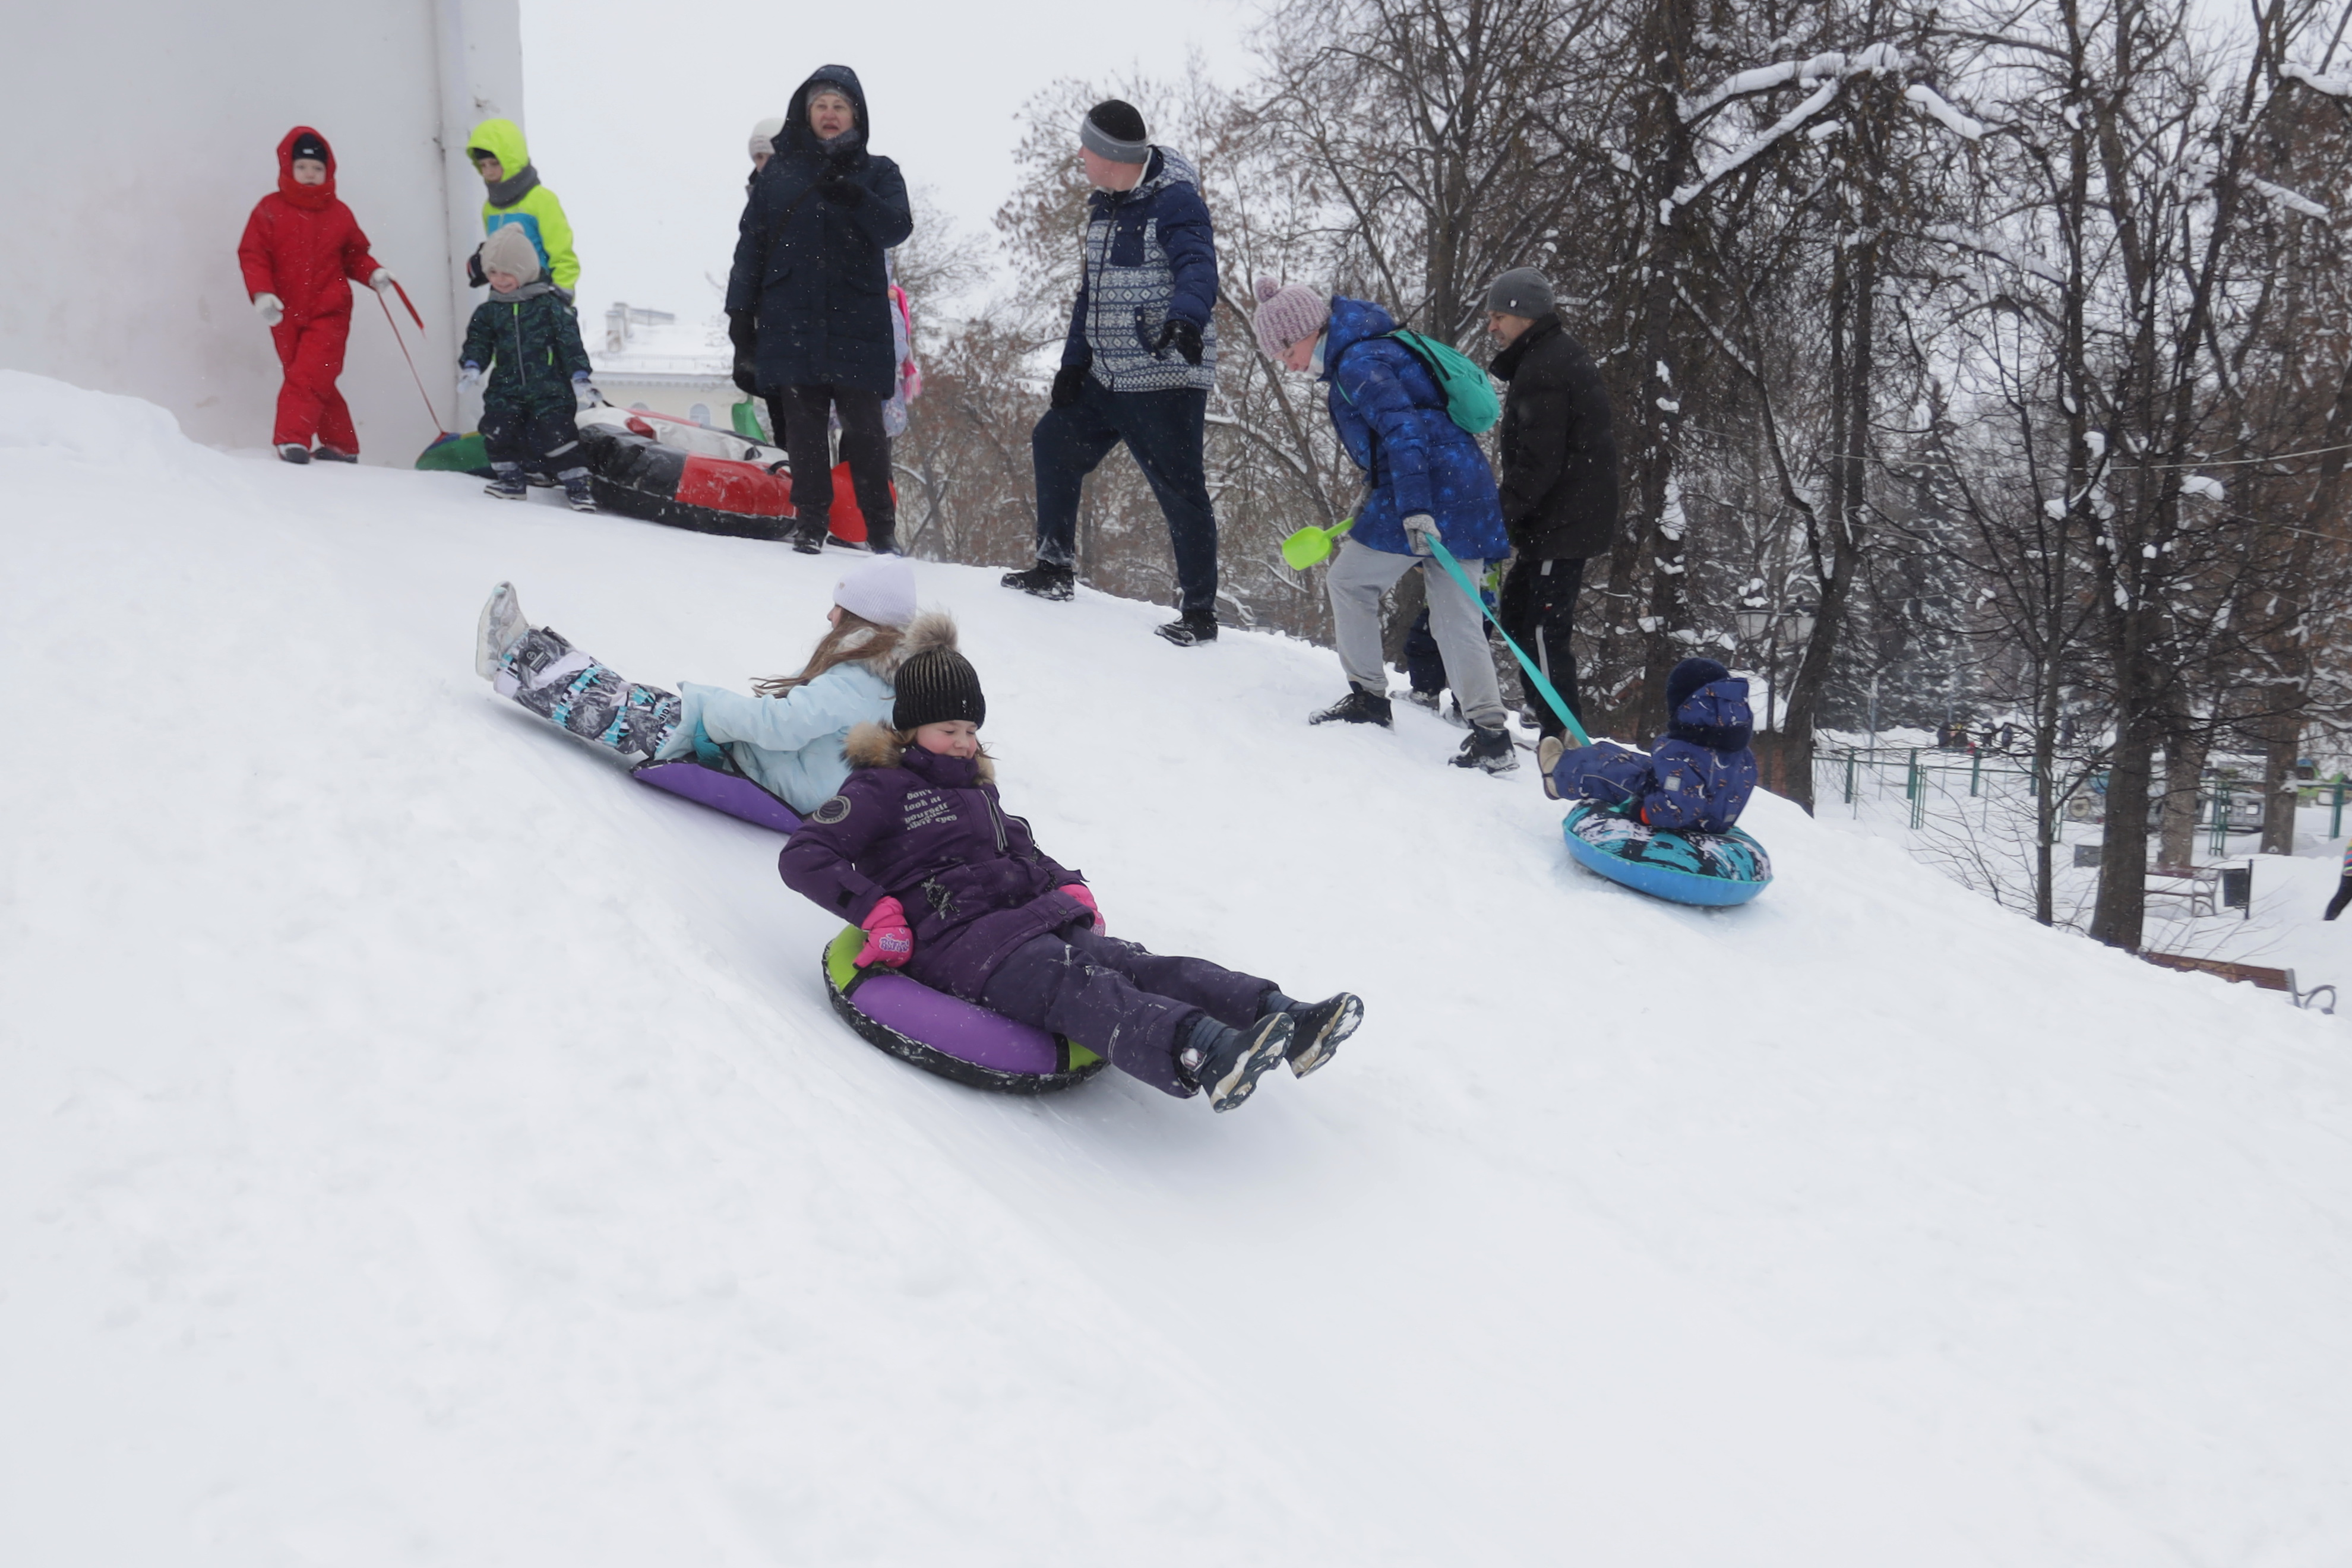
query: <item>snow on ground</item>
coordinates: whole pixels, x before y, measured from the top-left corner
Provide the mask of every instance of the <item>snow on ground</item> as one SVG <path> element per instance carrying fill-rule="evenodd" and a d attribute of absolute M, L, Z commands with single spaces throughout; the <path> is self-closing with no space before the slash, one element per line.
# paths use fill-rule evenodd
<path fill-rule="evenodd" d="M 1878 843 L 1757 803 L 1780 881 L 1748 910 L 1706 913 L 1643 900 L 1573 868 L 1529 772 L 1500 782 L 1442 767 L 1459 733 L 1410 710 L 1394 734 L 1304 727 L 1339 683 L 1328 653 L 1260 635 L 1180 651 L 1148 635 L 1160 611 L 1090 594 L 1056 606 L 1001 592 L 987 571 L 919 564 L 926 597 L 956 610 L 985 682 L 1008 802 L 1097 887 L 1112 931 L 1256 969 L 1299 994 L 1360 989 L 1369 1020 L 1331 1068 L 1221 1118 L 1119 1079 L 1039 1101 L 982 1096 L 884 1058 L 830 1016 L 816 966 L 831 922 L 776 882 L 773 837 L 654 793 L 488 691 L 468 665 L 474 613 L 491 583 L 625 672 L 730 682 L 797 665 L 845 560 L 486 500 L 459 477 L 281 464 L 194 448 L 149 406 L 0 372 L 0 636 L 26 756 L 5 774 L 0 994 L 0 1562 L 65 1564 L 1428 1563 L 1829 1565 L 2341 1562 L 2352 1545 L 2352 1068 L 2334 1022 L 2035 928 Z"/>

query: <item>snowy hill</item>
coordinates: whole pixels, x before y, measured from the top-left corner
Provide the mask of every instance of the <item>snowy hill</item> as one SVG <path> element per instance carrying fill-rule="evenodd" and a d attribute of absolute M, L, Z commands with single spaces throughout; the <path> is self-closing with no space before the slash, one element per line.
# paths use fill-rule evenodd
<path fill-rule="evenodd" d="M 0 650 L 16 697 L 0 988 L 0 1561 L 26 1563 L 873 1563 L 2320 1564 L 2352 1549 L 2352 1058 L 2336 1022 L 2033 928 L 1879 843 L 1833 832 L 1767 798 L 1750 813 L 1780 882 L 1752 908 L 1712 915 L 1643 900 L 1574 868 L 1529 773 L 1502 782 L 1440 767 L 1459 733 L 1411 711 L 1393 735 L 1304 727 L 1340 682 L 1328 653 L 1262 636 L 1182 652 L 1147 635 L 1160 610 L 1090 595 L 1054 606 L 997 590 L 991 572 L 919 563 L 926 598 L 956 610 L 985 683 L 1007 801 L 1096 886 L 1113 932 L 1269 973 L 1297 995 L 1360 989 L 1368 1022 L 1330 1068 L 1221 1118 L 1112 1077 L 1039 1102 L 978 1095 L 884 1058 L 831 1016 L 816 964 L 832 923 L 775 879 L 776 838 L 639 787 L 473 677 L 472 617 L 491 583 L 625 672 L 732 683 L 798 665 L 841 561 L 483 498 L 461 478 L 281 464 L 195 448 L 153 407 L 0 372 Z"/>

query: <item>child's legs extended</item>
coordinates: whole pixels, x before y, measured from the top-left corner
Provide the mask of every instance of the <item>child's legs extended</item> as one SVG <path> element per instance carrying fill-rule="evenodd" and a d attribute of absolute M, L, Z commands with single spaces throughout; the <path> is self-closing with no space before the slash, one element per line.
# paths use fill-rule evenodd
<path fill-rule="evenodd" d="M 487 453 L 494 464 L 506 463 L 545 472 L 549 477 L 561 479 L 585 474 L 584 457 L 571 408 L 545 411 L 503 405 L 486 409 L 479 426 Z"/>
<path fill-rule="evenodd" d="M 499 692 L 569 731 L 625 753 L 654 754 L 677 724 L 681 710 L 678 696 L 660 689 L 634 684 L 576 649 L 551 628 L 533 628 L 507 653 L 494 684 Z"/>
<path fill-rule="evenodd" d="M 981 1001 L 992 1011 L 1068 1037 L 1102 1056 L 1120 1070 L 1171 1095 L 1190 1095 L 1174 1062 L 1184 1027 L 1199 1012 L 1238 1028 L 1251 1022 L 1272 983 L 1232 972 L 1198 959 L 1166 957 L 1076 928 L 1030 940 L 1002 963 L 984 985 Z"/>

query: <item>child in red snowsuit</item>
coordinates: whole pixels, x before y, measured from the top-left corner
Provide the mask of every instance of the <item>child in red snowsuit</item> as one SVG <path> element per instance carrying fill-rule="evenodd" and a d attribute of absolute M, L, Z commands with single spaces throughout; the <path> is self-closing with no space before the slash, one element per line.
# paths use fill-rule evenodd
<path fill-rule="evenodd" d="M 237 250 L 246 286 L 257 310 L 270 329 L 284 371 L 272 440 L 284 461 L 310 462 L 314 437 L 320 459 L 355 463 L 359 443 L 351 415 L 335 384 L 341 370 L 353 300 L 347 279 L 365 282 L 381 292 L 393 285 L 392 275 L 370 256 L 368 242 L 350 210 L 335 195 L 333 153 L 322 137 L 310 127 L 297 126 L 278 143 L 279 187 L 254 207 Z"/>

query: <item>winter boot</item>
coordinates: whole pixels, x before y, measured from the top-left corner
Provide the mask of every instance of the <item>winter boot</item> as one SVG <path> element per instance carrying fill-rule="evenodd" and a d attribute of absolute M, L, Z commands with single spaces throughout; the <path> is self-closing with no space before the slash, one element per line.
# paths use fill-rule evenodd
<path fill-rule="evenodd" d="M 299 465 L 307 464 L 311 461 L 311 451 L 304 445 L 294 443 L 284 443 L 277 447 L 278 456 L 285 462 Z"/>
<path fill-rule="evenodd" d="M 314 450 L 312 454 L 313 460 L 356 465 L 359 459 L 355 453 L 348 453 L 321 442 Z"/>
<path fill-rule="evenodd" d="M 484 493 L 497 499 L 520 500 L 526 498 L 528 490 L 520 465 L 508 462 L 493 463 L 494 479 L 485 487 Z"/>
<path fill-rule="evenodd" d="M 1182 611 L 1178 620 L 1155 627 L 1156 635 L 1179 647 L 1189 647 L 1216 640 L 1219 627 L 1212 610 Z"/>
<path fill-rule="evenodd" d="M 1501 773 L 1515 771 L 1518 765 L 1516 748 L 1507 728 L 1475 726 L 1452 763 L 1454 766 L 1480 769 L 1491 773 Z"/>
<path fill-rule="evenodd" d="M 1297 1026 L 1291 1015 L 1278 1012 L 1257 1019 L 1245 1030 L 1234 1029 L 1203 1014 L 1195 1018 L 1177 1056 L 1179 1071 L 1195 1086 L 1208 1092 L 1213 1110 L 1221 1113 L 1239 1106 L 1250 1096 L 1258 1079 L 1284 1059 Z"/>
<path fill-rule="evenodd" d="M 1287 1014 L 1293 1021 L 1294 1031 L 1286 1054 L 1295 1076 L 1302 1079 L 1331 1058 L 1339 1044 L 1353 1033 L 1362 1019 L 1361 999 L 1343 992 L 1317 1004 L 1301 1003 L 1276 991 L 1270 992 L 1262 1004 L 1262 1016 L 1277 1012 Z"/>
<path fill-rule="evenodd" d="M 1438 710 L 1444 696 L 1443 689 L 1425 691 L 1416 688 L 1411 688 L 1402 694 L 1405 700 L 1434 712 Z"/>
<path fill-rule="evenodd" d="M 868 521 L 866 534 L 866 547 L 870 553 L 877 556 L 901 554 L 896 537 L 895 524 L 877 526 Z"/>
<path fill-rule="evenodd" d="M 1040 560 L 1029 569 L 1006 573 L 1001 579 L 1001 585 L 1015 589 L 1049 601 L 1069 601 L 1074 595 L 1074 569 Z"/>
<path fill-rule="evenodd" d="M 1559 763 L 1567 750 L 1576 748 L 1580 743 L 1570 735 L 1560 733 L 1544 736 L 1538 742 L 1537 755 L 1543 787 L 1548 797 L 1554 800 L 1561 799 L 1555 773 Z"/>
<path fill-rule="evenodd" d="M 829 519 L 823 517 L 801 517 L 796 520 L 796 524 L 791 536 L 793 547 L 796 552 L 805 554 L 821 554 L 829 531 Z"/>
<path fill-rule="evenodd" d="M 593 513 L 599 510 L 593 490 L 590 476 L 583 470 L 562 477 L 568 504 L 573 510 Z"/>
<path fill-rule="evenodd" d="M 1369 723 L 1387 727 L 1392 722 L 1391 700 L 1384 693 L 1377 694 L 1351 682 L 1349 695 L 1328 708 L 1311 716 L 1308 721 L 1312 725 L 1331 722 Z"/>
<path fill-rule="evenodd" d="M 475 663 L 478 673 L 486 679 L 494 679 L 502 668 L 509 653 L 531 629 L 520 608 L 519 599 L 510 582 L 498 584 L 483 607 L 478 624 L 478 637 Z"/>
<path fill-rule="evenodd" d="M 556 488 L 560 481 L 554 477 L 538 469 L 531 469 L 524 477 L 529 487 L 536 489 L 550 489 Z"/>

